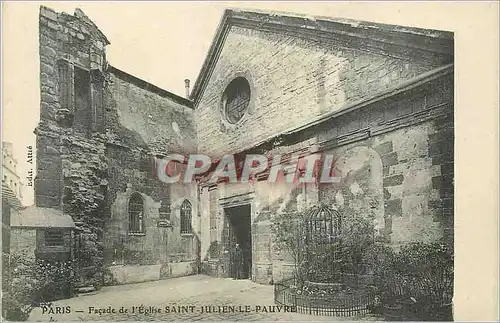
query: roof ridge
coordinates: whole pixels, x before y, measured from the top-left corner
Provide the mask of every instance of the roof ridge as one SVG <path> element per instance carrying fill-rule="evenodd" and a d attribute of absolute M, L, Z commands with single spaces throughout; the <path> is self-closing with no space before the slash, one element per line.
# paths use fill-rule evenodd
<path fill-rule="evenodd" d="M 225 10 L 227 11 L 244 14 L 259 14 L 271 16 L 277 16 L 291 18 L 300 18 L 311 21 L 322 21 L 343 24 L 350 25 L 353 27 L 362 27 L 371 28 L 384 27 L 380 29 L 409 33 L 431 37 L 443 37 L 447 38 L 450 36 L 450 32 L 429 28 L 406 26 L 395 24 L 382 23 L 360 19 L 339 17 L 326 16 L 300 13 L 295 12 L 261 9 L 253 8 L 249 9 L 238 7 L 231 7 Z"/>
<path fill-rule="evenodd" d="M 229 29 L 234 26 L 268 32 L 277 32 L 289 31 L 297 37 L 309 37 L 312 32 L 325 39 L 333 41 L 338 38 L 347 38 L 352 39 L 359 44 L 375 44 L 376 49 L 382 51 L 389 51 L 393 50 L 406 53 L 415 51 L 415 53 L 430 52 L 438 55 L 453 56 L 453 32 L 413 27 L 377 23 L 345 18 L 334 18 L 256 9 L 230 8 L 224 11 L 205 59 L 194 85 L 190 96 L 196 107 L 212 72 L 213 65 L 217 63 L 221 49 L 224 44 Z"/>
<path fill-rule="evenodd" d="M 108 71 L 113 74 L 114 74 L 118 77 L 126 78 L 129 82 L 139 87 L 151 92 L 155 93 L 159 95 L 168 97 L 177 102 L 185 105 L 189 108 L 192 108 L 192 101 L 189 99 L 181 96 L 158 86 L 152 83 L 134 75 L 120 69 L 108 63 Z"/>

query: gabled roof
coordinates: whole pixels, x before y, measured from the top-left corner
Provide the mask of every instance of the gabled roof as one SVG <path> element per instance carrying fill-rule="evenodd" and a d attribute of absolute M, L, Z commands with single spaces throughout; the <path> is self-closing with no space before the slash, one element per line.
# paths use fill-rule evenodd
<path fill-rule="evenodd" d="M 58 209 L 48 208 L 34 206 L 30 206 L 20 210 L 19 214 L 11 216 L 11 227 L 14 228 L 74 228 L 75 224 L 71 217 Z"/>
<path fill-rule="evenodd" d="M 366 48 L 372 52 L 390 52 L 395 54 L 406 55 L 411 52 L 415 55 L 422 53 L 431 53 L 448 57 L 451 63 L 454 51 L 452 32 L 441 31 L 417 28 L 367 22 L 348 19 L 340 19 L 264 11 L 232 9 L 227 9 L 223 15 L 216 31 L 215 37 L 196 81 L 190 98 L 194 101 L 196 107 L 218 59 L 226 37 L 231 27 L 236 26 L 257 30 L 279 33 L 285 33 L 299 37 L 332 41 L 342 39 L 343 43 Z"/>

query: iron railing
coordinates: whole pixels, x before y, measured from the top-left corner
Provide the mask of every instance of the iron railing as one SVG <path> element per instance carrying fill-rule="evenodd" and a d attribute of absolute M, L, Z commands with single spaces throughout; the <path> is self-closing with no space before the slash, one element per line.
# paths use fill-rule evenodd
<path fill-rule="evenodd" d="M 323 296 L 317 295 L 309 295 L 301 289 L 295 291 L 295 280 L 292 278 L 274 284 L 274 295 L 275 303 L 279 305 L 288 306 L 292 307 L 298 313 L 314 315 L 349 317 L 370 314 L 375 305 L 377 295 L 376 290 L 373 286 L 361 284 L 350 293 L 342 295 L 327 295 Z"/>

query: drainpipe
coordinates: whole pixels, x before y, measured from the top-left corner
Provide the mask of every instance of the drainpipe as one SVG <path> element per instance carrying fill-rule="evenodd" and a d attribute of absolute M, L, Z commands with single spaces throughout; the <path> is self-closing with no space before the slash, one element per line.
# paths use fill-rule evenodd
<path fill-rule="evenodd" d="M 186 79 L 184 80 L 185 84 L 186 98 L 189 99 L 190 93 L 190 80 L 188 79 Z"/>

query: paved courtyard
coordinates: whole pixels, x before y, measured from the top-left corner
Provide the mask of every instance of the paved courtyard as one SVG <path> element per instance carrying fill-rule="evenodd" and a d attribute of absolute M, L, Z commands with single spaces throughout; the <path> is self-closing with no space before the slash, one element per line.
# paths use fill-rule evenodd
<path fill-rule="evenodd" d="M 336 321 L 348 319 L 324 316 L 313 316 L 290 312 L 277 311 L 271 312 L 274 305 L 273 296 L 273 286 L 256 284 L 248 280 L 235 280 L 224 278 L 214 278 L 201 275 L 135 284 L 105 287 L 95 294 L 76 297 L 71 299 L 57 301 L 52 304 L 52 310 L 45 313 L 39 308 L 35 309 L 30 316 L 30 321 L 121 321 L 125 320 L 138 321 L 193 321 L 197 320 L 212 321 Z M 375 320 L 375 317 L 349 318 L 349 320 Z"/>

